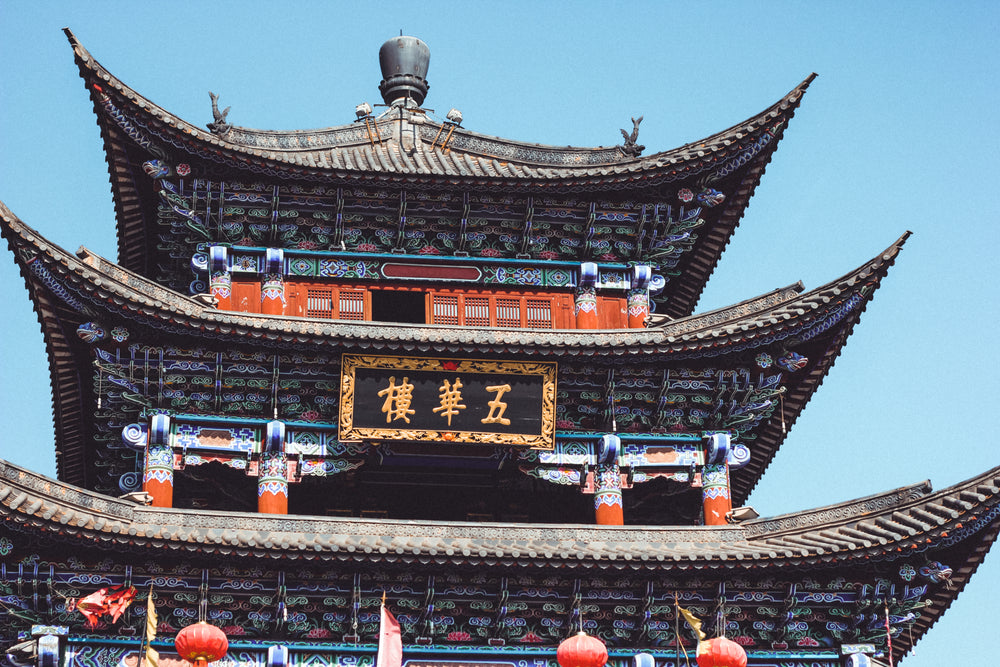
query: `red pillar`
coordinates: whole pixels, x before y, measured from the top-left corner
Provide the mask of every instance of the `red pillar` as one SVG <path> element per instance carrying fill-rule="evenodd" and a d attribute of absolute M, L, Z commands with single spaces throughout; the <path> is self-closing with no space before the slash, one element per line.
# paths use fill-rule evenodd
<path fill-rule="evenodd" d="M 287 514 L 289 493 L 287 456 L 285 448 L 285 424 L 277 419 L 266 424 L 258 473 L 258 512 L 272 514 Z"/>
<path fill-rule="evenodd" d="M 576 320 L 576 328 L 581 329 L 597 329 L 598 325 L 597 304 L 596 291 L 594 287 L 579 287 L 576 292 L 574 305 Z"/>
<path fill-rule="evenodd" d="M 231 273 L 219 271 L 221 272 L 213 272 L 210 277 L 210 293 L 216 300 L 216 308 L 220 310 L 232 310 L 232 284 Z"/>
<path fill-rule="evenodd" d="M 628 328 L 644 328 L 646 320 L 649 314 L 649 297 L 647 289 L 635 289 L 629 291 L 627 299 L 628 319 Z"/>
<path fill-rule="evenodd" d="M 152 506 L 159 507 L 172 507 L 173 489 L 173 451 L 170 441 L 171 424 L 169 416 L 162 414 L 156 414 L 151 416 L 148 428 L 147 439 L 144 461 L 143 490 L 152 497 Z"/>
<path fill-rule="evenodd" d="M 217 300 L 217 308 L 221 310 L 232 310 L 232 279 L 228 261 L 228 248 L 221 246 L 212 246 L 209 250 L 209 278 L 210 292 Z"/>
<path fill-rule="evenodd" d="M 287 456 L 284 452 L 264 452 L 261 457 L 258 481 L 258 512 L 272 514 L 288 514 L 288 496 L 289 492 L 287 476 L 288 465 Z"/>
<path fill-rule="evenodd" d="M 621 486 L 621 473 L 618 465 L 606 465 L 598 468 L 595 474 L 595 517 L 597 525 L 623 525 L 623 502 Z"/>
<path fill-rule="evenodd" d="M 631 288 L 627 294 L 628 328 L 644 328 L 650 310 L 649 301 L 649 288 L 652 277 L 652 268 L 647 265 L 634 265 L 631 270 Z"/>
<path fill-rule="evenodd" d="M 704 517 L 704 525 L 727 525 L 726 517 L 732 508 L 729 480 L 729 472 L 727 463 L 709 464 L 704 466 L 702 474 L 702 482 Z"/>
<path fill-rule="evenodd" d="M 262 276 L 261 295 L 261 314 L 283 315 L 286 302 L 283 276 L 284 266 L 283 250 L 267 248 L 264 260 L 264 272 Z"/>
<path fill-rule="evenodd" d="M 173 451 L 169 445 L 160 445 L 148 444 L 146 451 L 144 465 L 143 490 L 152 497 L 152 507 L 172 507 L 173 487 Z"/>
<path fill-rule="evenodd" d="M 279 273 L 269 273 L 263 275 L 261 294 L 261 313 L 265 314 L 280 315 L 284 315 L 285 299 L 283 276 Z"/>
<path fill-rule="evenodd" d="M 580 266 L 577 282 L 577 289 L 575 295 L 574 309 L 576 318 L 576 329 L 599 329 L 598 311 L 597 306 L 596 287 L 599 277 L 599 270 L 597 264 L 592 262 L 584 262 Z"/>

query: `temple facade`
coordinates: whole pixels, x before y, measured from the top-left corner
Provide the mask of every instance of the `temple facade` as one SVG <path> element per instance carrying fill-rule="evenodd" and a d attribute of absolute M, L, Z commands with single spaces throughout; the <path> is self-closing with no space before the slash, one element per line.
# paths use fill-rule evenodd
<path fill-rule="evenodd" d="M 1000 531 L 1000 467 L 940 492 L 923 483 L 831 506 L 761 519 L 746 500 L 835 360 L 909 235 L 817 289 L 794 284 L 706 313 L 694 307 L 814 76 L 751 119 L 678 149 L 649 153 L 639 142 L 641 116 L 617 147 L 581 148 L 529 144 L 470 131 L 456 108 L 441 118 L 427 108 L 429 48 L 413 36 L 392 38 L 380 50 L 382 105 L 361 104 L 347 124 L 317 130 L 271 131 L 237 126 L 213 93 L 213 119 L 203 130 L 152 103 L 109 72 L 66 30 L 106 151 L 117 217 L 119 262 L 54 245 L 0 203 L 2 229 L 38 314 L 50 362 L 56 433 L 57 481 L 0 460 L 0 647 L 17 667 L 139 667 L 147 643 L 175 662 L 174 635 L 199 619 L 223 629 L 231 665 L 374 665 L 383 594 L 402 625 L 404 665 L 555 667 L 557 644 L 580 629 L 606 643 L 613 667 L 679 667 L 693 662 L 699 638 L 683 612 L 700 619 L 702 632 L 738 643 L 754 667 L 831 667 L 896 663 L 926 632 L 966 584 Z"/>

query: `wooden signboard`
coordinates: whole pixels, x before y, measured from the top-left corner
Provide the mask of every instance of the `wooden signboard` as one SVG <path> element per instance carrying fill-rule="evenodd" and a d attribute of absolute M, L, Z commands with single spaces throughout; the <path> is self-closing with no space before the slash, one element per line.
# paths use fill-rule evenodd
<path fill-rule="evenodd" d="M 519 362 L 344 354 L 342 358 L 340 410 L 340 440 L 464 443 L 519 446 L 549 449 L 554 448 L 556 362 Z"/>

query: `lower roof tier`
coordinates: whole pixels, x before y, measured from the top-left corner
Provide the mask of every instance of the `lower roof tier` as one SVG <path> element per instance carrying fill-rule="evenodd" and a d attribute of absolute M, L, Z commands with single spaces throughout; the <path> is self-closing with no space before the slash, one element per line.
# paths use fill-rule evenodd
<path fill-rule="evenodd" d="M 160 636 L 169 636 L 191 621 L 203 599 L 211 622 L 223 627 L 233 641 L 292 643 L 298 651 L 328 652 L 372 645 L 378 633 L 378 605 L 383 589 L 402 624 L 405 645 L 455 656 L 549 650 L 581 622 L 615 651 L 651 650 L 665 656 L 680 640 L 692 648 L 691 631 L 677 620 L 675 600 L 701 618 L 709 635 L 715 634 L 722 610 L 726 634 L 757 656 L 806 657 L 835 660 L 842 645 L 863 643 L 886 649 L 885 618 L 888 613 L 894 656 L 898 661 L 944 612 L 968 582 L 1000 531 L 1000 467 L 936 493 L 926 482 L 845 503 L 727 526 L 681 528 L 512 525 L 268 516 L 145 507 L 80 489 L 0 461 L 0 586 L 10 594 L 0 612 L 0 640 L 10 640 L 35 623 L 66 626 L 71 636 L 99 644 L 101 638 L 138 636 L 145 624 L 140 603 L 118 623 L 104 617 L 91 629 L 67 601 L 107 586 L 123 585 L 156 592 Z"/>

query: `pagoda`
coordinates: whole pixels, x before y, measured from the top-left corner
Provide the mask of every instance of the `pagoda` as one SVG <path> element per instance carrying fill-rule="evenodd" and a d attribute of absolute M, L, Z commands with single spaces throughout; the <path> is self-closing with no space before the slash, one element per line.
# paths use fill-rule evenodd
<path fill-rule="evenodd" d="M 3 233 L 25 280 L 43 331 L 51 369 L 58 480 L 0 461 L 0 648 L 17 667 L 139 667 L 151 645 L 165 667 L 181 665 L 181 630 L 203 620 L 224 632 L 233 666 L 374 665 L 382 601 L 397 615 L 407 666 L 556 667 L 556 646 L 581 629 L 606 645 L 612 667 L 678 667 L 694 663 L 700 636 L 729 638 L 755 667 L 857 667 L 898 662 L 962 591 L 1000 531 L 1000 467 L 943 491 L 925 482 L 849 502 L 761 519 L 745 501 L 828 371 L 901 250 L 908 233 L 856 268 L 812 290 L 795 283 L 717 310 L 694 314 L 695 305 L 814 76 L 808 77 L 768 109 L 726 130 L 672 150 L 646 153 L 637 117 L 617 147 L 555 147 L 509 140 L 471 131 L 456 108 L 441 118 L 425 106 L 430 49 L 415 37 L 393 37 L 380 50 L 382 105 L 361 104 L 346 124 L 317 130 L 272 131 L 236 126 L 213 93 L 213 118 L 204 130 L 168 112 L 115 78 L 66 30 L 104 142 L 115 204 L 119 250 L 117 264 L 82 248 L 73 254 L 52 243 L 0 203 Z"/>

